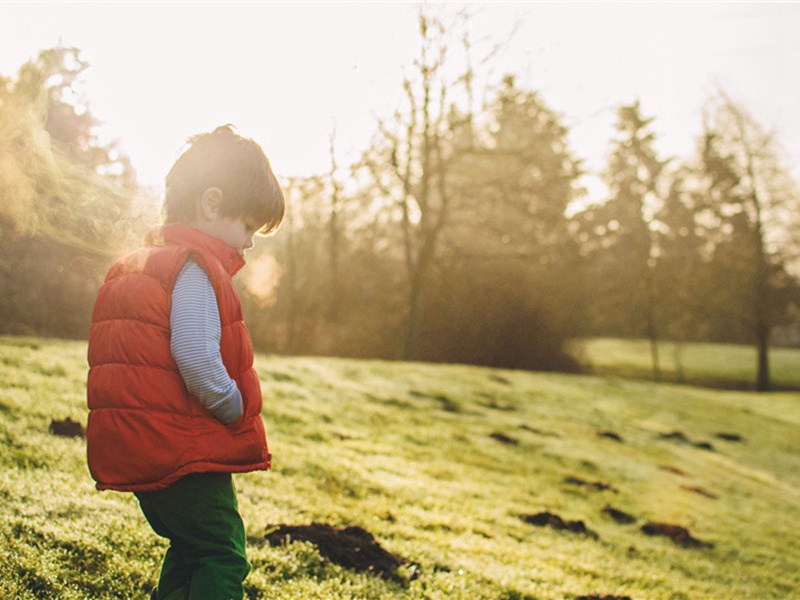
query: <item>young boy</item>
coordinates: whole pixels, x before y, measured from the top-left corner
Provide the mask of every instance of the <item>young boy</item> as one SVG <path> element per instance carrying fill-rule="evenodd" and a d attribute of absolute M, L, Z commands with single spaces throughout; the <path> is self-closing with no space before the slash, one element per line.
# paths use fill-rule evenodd
<path fill-rule="evenodd" d="M 245 533 L 230 473 L 269 469 L 270 457 L 261 416 L 262 400 L 259 380 L 253 368 L 253 347 L 242 319 L 241 304 L 231 278 L 244 264 L 244 252 L 253 245 L 253 235 L 274 233 L 284 217 L 284 197 L 265 155 L 255 142 L 238 136 L 229 125 L 194 137 L 167 175 L 164 207 L 165 224 L 149 231 L 144 247 L 120 259 L 111 267 L 94 305 L 89 343 L 87 452 L 89 468 L 98 488 L 134 492 L 153 531 L 169 540 L 154 598 L 162 599 L 242 600 L 243 582 L 251 567 L 245 556 Z"/>

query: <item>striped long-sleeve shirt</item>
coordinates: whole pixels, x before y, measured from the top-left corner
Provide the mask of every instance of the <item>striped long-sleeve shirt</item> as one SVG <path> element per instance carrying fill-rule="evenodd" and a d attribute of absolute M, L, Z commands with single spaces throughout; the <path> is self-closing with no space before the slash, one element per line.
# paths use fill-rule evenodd
<path fill-rule="evenodd" d="M 171 329 L 171 351 L 188 390 L 218 419 L 226 425 L 236 420 L 243 412 L 241 393 L 228 374 L 223 364 L 220 352 L 221 326 L 217 300 L 210 280 L 201 267 L 193 260 L 189 258 L 176 279 L 173 291 L 170 319 Z"/>

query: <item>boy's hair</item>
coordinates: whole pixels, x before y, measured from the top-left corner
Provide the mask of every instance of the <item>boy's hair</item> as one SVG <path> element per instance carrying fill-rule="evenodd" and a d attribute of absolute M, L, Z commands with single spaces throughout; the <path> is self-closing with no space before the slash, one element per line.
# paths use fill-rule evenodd
<path fill-rule="evenodd" d="M 193 136 L 188 141 L 189 147 L 182 153 L 166 176 L 166 188 L 162 211 L 166 223 L 180 222 L 189 223 L 195 218 L 196 204 L 206 189 L 214 187 L 219 188 L 223 195 L 221 214 L 226 217 L 251 219 L 264 225 L 257 232 L 266 235 L 275 231 L 283 220 L 285 208 L 284 196 L 279 184 L 261 147 L 253 140 L 239 136 L 231 125 L 223 125 L 211 132 Z"/>

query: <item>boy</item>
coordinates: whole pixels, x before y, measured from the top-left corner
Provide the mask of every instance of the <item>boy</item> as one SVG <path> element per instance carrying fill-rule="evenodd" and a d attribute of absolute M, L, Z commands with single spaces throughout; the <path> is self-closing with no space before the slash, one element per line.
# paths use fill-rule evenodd
<path fill-rule="evenodd" d="M 166 223 L 149 231 L 144 247 L 120 259 L 110 268 L 94 306 L 89 343 L 87 453 L 89 468 L 98 488 L 134 492 L 146 518 L 157 534 L 170 540 L 154 597 L 158 599 L 241 600 L 250 565 L 245 556 L 245 534 L 231 473 L 269 469 L 270 459 L 261 414 L 262 402 L 259 380 L 253 368 L 253 349 L 242 319 L 241 304 L 230 278 L 244 265 L 244 252 L 253 245 L 253 235 L 274 233 L 284 217 L 284 197 L 265 155 L 255 142 L 238 136 L 229 125 L 194 137 L 167 175 L 163 210 Z"/>

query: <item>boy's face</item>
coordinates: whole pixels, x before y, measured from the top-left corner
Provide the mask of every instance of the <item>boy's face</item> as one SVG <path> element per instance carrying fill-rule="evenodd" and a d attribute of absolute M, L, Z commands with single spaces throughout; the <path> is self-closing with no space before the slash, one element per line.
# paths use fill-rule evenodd
<path fill-rule="evenodd" d="M 237 251 L 240 256 L 244 256 L 246 250 L 253 247 L 253 235 L 260 229 L 261 224 L 252 222 L 245 218 L 239 217 L 224 217 L 220 216 L 209 224 L 206 232 L 219 238 Z"/>
<path fill-rule="evenodd" d="M 223 194 L 219 188 L 207 188 L 198 202 L 194 221 L 188 224 L 220 239 L 237 251 L 239 255 L 243 257 L 247 249 L 253 247 L 253 235 L 264 225 L 250 217 L 235 217 L 223 216 L 222 212 Z"/>

